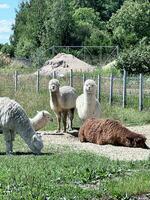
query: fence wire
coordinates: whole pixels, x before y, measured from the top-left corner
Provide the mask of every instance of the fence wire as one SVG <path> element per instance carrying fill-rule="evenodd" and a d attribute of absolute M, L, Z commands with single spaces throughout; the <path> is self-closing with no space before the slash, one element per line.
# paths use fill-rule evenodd
<path fill-rule="evenodd" d="M 31 94 L 34 95 L 42 94 L 47 96 L 49 95 L 48 88 L 48 82 L 53 77 L 43 76 L 39 76 L 39 79 L 37 79 L 37 74 L 18 74 L 17 77 L 12 73 L 8 74 L 0 74 L 0 96 L 8 96 L 15 99 L 16 93 L 18 93 L 24 98 L 28 98 Z M 128 76 L 126 80 L 126 107 L 138 109 L 139 107 L 139 98 L 143 99 L 142 100 L 143 108 L 146 110 L 150 110 L 150 77 L 143 77 L 143 87 L 141 92 L 139 88 L 140 82 L 139 76 L 133 77 Z M 118 77 L 108 77 L 100 76 L 100 84 L 97 91 L 100 96 L 101 103 L 104 103 L 119 106 L 121 107 L 123 103 L 123 76 Z M 85 79 L 93 79 L 98 85 L 98 75 L 84 74 L 72 74 L 72 78 L 68 73 L 66 76 L 57 78 L 59 79 L 61 86 L 66 85 L 70 85 L 70 82 L 72 82 L 73 86 L 76 90 L 79 96 L 83 92 L 83 87 Z M 140 94 L 144 94 L 141 97 Z M 111 78 L 113 79 L 111 83 Z M 37 89 L 38 86 L 38 91 Z"/>

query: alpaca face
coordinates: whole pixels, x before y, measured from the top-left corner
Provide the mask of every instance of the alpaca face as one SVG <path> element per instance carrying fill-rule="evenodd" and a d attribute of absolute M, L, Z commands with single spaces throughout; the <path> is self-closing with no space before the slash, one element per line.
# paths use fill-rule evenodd
<path fill-rule="evenodd" d="M 42 110 L 44 111 L 37 111 L 37 115 L 39 118 L 40 119 L 45 119 L 48 123 L 49 121 L 53 122 L 53 118 L 52 117 L 48 111 Z"/>
<path fill-rule="evenodd" d="M 57 79 L 53 79 L 49 81 L 49 91 L 51 92 L 55 92 L 59 90 L 60 85 L 58 80 Z"/>
<path fill-rule="evenodd" d="M 145 141 L 146 143 L 146 138 L 144 137 L 137 137 L 133 139 L 130 139 L 131 145 L 132 147 L 143 148 L 148 149 L 150 148 L 146 145 Z"/>
<path fill-rule="evenodd" d="M 47 113 L 43 112 L 43 116 L 46 121 L 49 122 L 49 121 L 53 122 L 53 119 L 49 113 Z"/>
<path fill-rule="evenodd" d="M 85 81 L 84 86 L 84 92 L 89 93 L 94 93 L 95 95 L 96 91 L 96 84 L 94 80 L 89 79 Z"/>
<path fill-rule="evenodd" d="M 43 147 L 43 142 L 40 136 L 34 135 L 33 135 L 31 143 L 31 145 L 29 146 L 33 153 L 38 154 L 40 154 L 41 150 Z"/>

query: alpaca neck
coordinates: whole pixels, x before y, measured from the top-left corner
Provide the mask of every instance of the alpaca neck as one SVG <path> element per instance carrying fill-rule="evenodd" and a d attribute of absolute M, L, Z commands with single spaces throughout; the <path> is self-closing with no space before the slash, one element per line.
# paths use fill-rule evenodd
<path fill-rule="evenodd" d="M 30 124 L 27 129 L 25 126 L 22 130 L 22 127 L 21 130 L 18 126 L 19 131 L 18 129 L 17 131 L 20 135 L 22 139 L 26 142 L 27 145 L 30 145 L 31 143 L 32 138 L 35 133 L 35 132 Z"/>
<path fill-rule="evenodd" d="M 84 109 L 89 110 L 89 111 L 94 109 L 92 108 L 95 107 L 96 103 L 96 99 L 94 94 L 90 93 L 85 93 L 84 96 L 84 100 L 85 104 L 84 105 Z"/>
<path fill-rule="evenodd" d="M 60 97 L 59 91 L 55 91 L 57 92 L 52 92 L 50 93 L 51 97 L 54 107 L 59 107 L 59 101 L 58 101 Z"/>

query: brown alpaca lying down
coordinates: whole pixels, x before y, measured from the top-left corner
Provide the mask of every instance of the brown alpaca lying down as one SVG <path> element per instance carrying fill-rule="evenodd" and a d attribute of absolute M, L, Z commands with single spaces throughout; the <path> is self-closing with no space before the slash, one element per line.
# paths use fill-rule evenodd
<path fill-rule="evenodd" d="M 146 139 L 145 136 L 136 133 L 131 131 L 125 127 L 123 126 L 117 121 L 109 119 L 103 119 L 89 118 L 91 119 L 87 119 L 83 125 L 81 127 L 79 131 L 79 138 L 81 142 L 89 142 L 101 145 L 110 144 L 122 146 L 133 147 L 139 147 L 148 149 L 149 148 L 145 143 Z"/>

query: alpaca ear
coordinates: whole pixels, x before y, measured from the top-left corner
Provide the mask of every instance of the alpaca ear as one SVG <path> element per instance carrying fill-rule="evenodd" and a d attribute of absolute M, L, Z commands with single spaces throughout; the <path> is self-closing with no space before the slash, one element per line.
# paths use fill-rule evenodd
<path fill-rule="evenodd" d="M 134 145 L 132 144 L 135 143 L 134 138 L 128 137 L 127 138 L 129 143 L 129 147 L 130 146 Z"/>
<path fill-rule="evenodd" d="M 39 111 L 36 112 L 39 113 Z"/>
<path fill-rule="evenodd" d="M 45 115 L 43 110 L 42 115 L 43 117 Z"/>
<path fill-rule="evenodd" d="M 38 141 L 37 140 L 37 139 L 36 135 L 33 135 L 32 140 L 34 142 Z"/>

